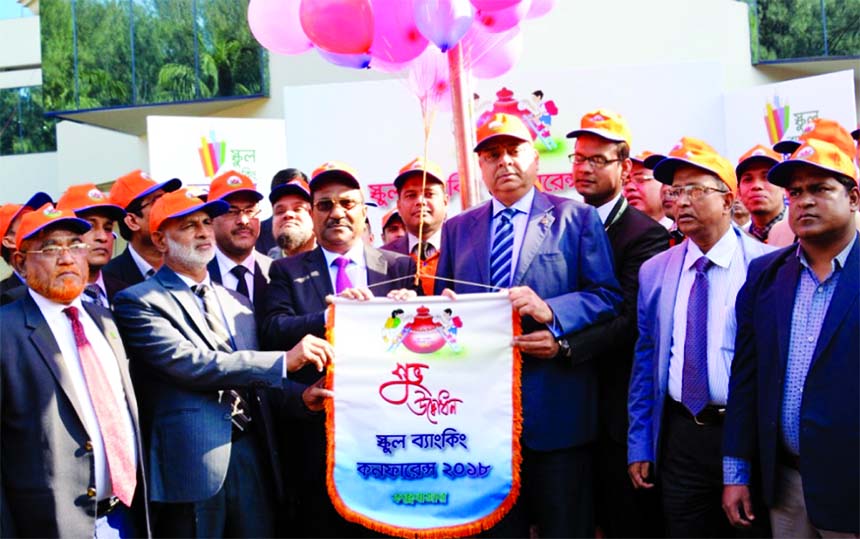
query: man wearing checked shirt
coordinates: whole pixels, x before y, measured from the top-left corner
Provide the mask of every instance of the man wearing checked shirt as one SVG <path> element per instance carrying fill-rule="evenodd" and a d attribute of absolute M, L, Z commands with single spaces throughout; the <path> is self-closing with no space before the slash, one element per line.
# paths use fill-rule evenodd
<path fill-rule="evenodd" d="M 856 170 L 849 155 L 839 147 L 851 139 L 841 132 L 842 144 L 808 138 L 790 159 L 775 166 L 768 174 L 768 181 L 787 189 L 790 205 L 790 224 L 800 243 L 760 258 L 751 264 L 747 281 L 737 300 L 738 329 L 723 442 L 724 510 L 733 525 L 745 528 L 764 516 L 754 512 L 749 504 L 750 463 L 758 458 L 763 492 L 775 537 L 857 537 L 860 518 L 860 482 L 858 430 L 860 415 L 858 359 L 860 355 L 860 322 L 858 300 L 860 285 L 860 245 L 854 219 L 860 205 Z"/>

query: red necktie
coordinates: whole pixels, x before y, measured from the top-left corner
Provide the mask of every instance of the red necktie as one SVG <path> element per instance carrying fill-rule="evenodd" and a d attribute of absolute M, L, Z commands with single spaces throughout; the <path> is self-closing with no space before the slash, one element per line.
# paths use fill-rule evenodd
<path fill-rule="evenodd" d="M 136 486 L 136 464 L 133 457 L 132 442 L 124 426 L 118 405 L 106 375 L 91 345 L 86 336 L 76 307 L 71 306 L 63 310 L 70 320 L 80 361 L 103 441 L 113 493 L 125 506 L 130 506 Z"/>

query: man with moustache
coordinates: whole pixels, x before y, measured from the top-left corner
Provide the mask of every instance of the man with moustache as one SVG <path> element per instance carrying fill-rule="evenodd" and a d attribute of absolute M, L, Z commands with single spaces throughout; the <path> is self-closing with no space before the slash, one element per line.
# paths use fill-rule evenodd
<path fill-rule="evenodd" d="M 83 292 L 82 300 L 96 303 L 104 307 L 109 308 L 115 294 L 128 286 L 103 272 L 102 268 L 112 259 L 115 236 L 113 231 L 115 222 L 123 220 L 126 212 L 120 207 L 111 203 L 108 197 L 97 188 L 94 183 L 77 185 L 69 187 L 57 202 L 57 209 L 73 211 L 76 216 L 89 222 L 91 228 L 84 236 L 84 242 L 89 245 L 87 260 L 89 268 L 87 284 Z"/>
<path fill-rule="evenodd" d="M 275 222 L 275 215 L 261 222 L 261 232 L 256 244 L 256 248 L 259 252 L 268 254 L 271 258 L 276 259 L 280 257 L 273 254 L 279 246 L 278 243 L 279 230 Z M 270 193 L 275 191 L 279 187 L 286 184 L 296 182 L 301 182 L 306 185 L 308 181 L 307 177 L 301 170 L 294 168 L 279 170 L 273 177 L 270 186 Z"/>
<path fill-rule="evenodd" d="M 330 344 L 311 335 L 302 339 L 288 352 L 257 352 L 256 326 L 251 305 L 247 297 L 226 289 L 211 280 L 206 267 L 216 252 L 212 220 L 229 208 L 226 202 L 215 200 L 205 203 L 182 189 L 162 196 L 153 206 L 148 220 L 154 246 L 164 255 L 164 265 L 151 279 L 122 291 L 115 299 L 116 317 L 130 352 L 148 442 L 152 501 L 157 502 L 156 535 L 184 537 L 271 537 L 274 533 L 275 504 L 280 503 L 278 456 L 271 411 L 264 390 L 270 388 L 286 410 L 303 417 L 321 409 L 330 392 L 318 386 L 307 387 L 294 381 L 291 374 L 305 366 L 321 372 L 333 355 Z"/>
<path fill-rule="evenodd" d="M 538 191 L 535 187 L 539 158 L 530 133 L 518 117 L 496 113 L 478 128 L 476 148 L 483 180 L 493 199 L 447 221 L 442 228 L 441 253 L 436 275 L 436 293 L 450 287 L 456 293 L 486 292 L 488 288 L 507 289 L 512 306 L 522 318 L 522 334 L 512 341 L 522 354 L 522 456 L 520 497 L 507 515 L 487 533 L 499 537 L 528 537 L 531 525 L 536 524 L 539 537 L 594 537 L 591 445 L 597 438 L 597 387 L 595 362 L 580 362 L 580 351 L 569 345 L 571 335 L 616 316 L 622 298 L 613 272 L 610 246 L 597 211 L 582 203 Z"/>
<path fill-rule="evenodd" d="M 737 301 L 738 334 L 729 392 L 728 413 L 723 441 L 723 508 L 733 525 L 745 528 L 765 516 L 750 505 L 751 462 L 758 460 L 764 500 L 767 504 L 774 537 L 856 537 L 860 528 L 860 489 L 858 485 L 860 402 L 857 398 L 860 321 L 858 303 L 860 267 L 860 242 L 854 220 L 860 208 L 857 171 L 848 152 L 850 139 L 844 131 L 839 145 L 820 139 L 806 138 L 790 158 L 771 168 L 767 180 L 787 191 L 790 207 L 789 222 L 799 242 L 754 261 Z"/>
<path fill-rule="evenodd" d="M 36 192 L 24 205 L 11 203 L 0 205 L 0 252 L 4 261 L 7 265 L 12 266 L 12 256 L 15 249 L 15 240 L 17 231 L 21 218 L 24 214 L 53 201 L 50 196 L 42 192 Z M 25 294 L 23 278 L 17 274 L 16 270 L 12 267 L 13 273 L 0 282 L 0 307 L 21 297 Z"/>
<path fill-rule="evenodd" d="M 645 162 L 649 157 L 657 155 L 649 151 L 644 151 L 631 158 L 632 166 L 629 176 L 623 179 L 623 195 L 630 205 L 658 222 L 667 230 L 673 227 L 674 221 L 666 214 L 666 210 L 663 205 L 662 192 L 662 184 L 653 177 L 652 169 L 646 166 Z"/>
<path fill-rule="evenodd" d="M 268 285 L 268 274 L 272 259 L 256 251 L 255 245 L 260 233 L 259 208 L 258 203 L 264 197 L 257 190 L 252 180 L 246 175 L 233 171 L 227 171 L 214 178 L 211 183 L 208 197 L 209 201 L 221 200 L 229 204 L 229 209 L 224 213 L 213 218 L 216 246 L 215 256 L 208 265 L 209 276 L 212 280 L 247 297 L 255 307 L 263 303 Z"/>
<path fill-rule="evenodd" d="M 89 246 L 83 240 L 91 225 L 68 210 L 59 210 L 48 204 L 23 216 L 17 234 L 13 264 L 26 282 L 25 296 L 0 310 L 3 327 L 3 345 L 0 351 L 0 381 L 4 405 L 0 409 L 0 455 L 3 464 L 0 527 L 0 536 L 9 537 L 134 537 L 150 534 L 136 398 L 127 369 L 127 359 L 118 332 L 109 311 L 94 303 L 82 303 L 80 297 L 88 278 L 87 257 Z"/>
<path fill-rule="evenodd" d="M 756 145 L 741 156 L 735 169 L 738 180 L 738 191 L 740 199 L 749 213 L 750 221 L 748 232 L 754 237 L 765 243 L 769 243 L 768 239 L 771 229 L 787 215 L 783 197 L 784 191 L 778 186 L 767 182 L 768 171 L 775 165 L 781 161 L 781 156 L 770 148 L 762 145 Z"/>
<path fill-rule="evenodd" d="M 416 266 L 411 258 L 388 251 L 380 250 L 365 244 L 363 237 L 367 212 L 357 173 L 346 164 L 330 161 L 314 170 L 310 184 L 312 204 L 311 214 L 318 246 L 313 250 L 275 261 L 271 268 L 267 306 L 262 324 L 261 339 L 266 348 L 289 347 L 307 335 L 325 336 L 327 297 L 334 294 L 360 299 L 378 296 L 398 297 L 403 288 L 411 288 Z M 347 523 L 334 509 L 327 493 L 325 474 L 326 452 L 324 416 L 315 421 L 288 424 L 285 429 L 291 433 L 292 442 L 287 448 L 286 475 L 303 490 L 295 501 L 298 518 L 296 533 L 301 536 L 334 537 L 349 537 L 364 533 L 359 526 Z M 305 383 L 316 383 L 322 374 L 313 369 L 304 369 L 295 377 Z"/>
<path fill-rule="evenodd" d="M 571 156 L 574 185 L 587 204 L 596 208 L 612 248 L 615 275 L 620 284 L 624 300 L 618 316 L 606 323 L 588 327 L 568 339 L 572 350 L 578 351 L 576 361 L 596 361 L 598 379 L 598 431 L 596 451 L 595 493 L 597 521 L 606 537 L 662 537 L 662 527 L 658 513 L 658 501 L 654 493 L 634 490 L 626 473 L 627 396 L 636 336 L 636 299 L 639 287 L 638 276 L 641 264 L 669 247 L 669 234 L 663 226 L 631 205 L 622 195 L 622 185 L 634 166 L 638 166 L 639 182 L 658 184 L 654 179 L 644 180 L 645 166 L 635 164 L 628 158 L 631 141 L 631 134 L 626 121 L 619 114 L 603 109 L 583 115 L 580 128 L 569 133 L 567 137 L 577 139 Z"/>
<path fill-rule="evenodd" d="M 397 208 L 405 226 L 405 235 L 383 246 L 384 249 L 411 256 L 420 268 L 422 276 L 422 288 L 426 296 L 433 295 L 435 274 L 441 247 L 441 228 L 447 214 L 448 198 L 441 169 L 437 164 L 416 158 L 401 168 L 398 175 L 393 182 L 398 193 Z"/>
<path fill-rule="evenodd" d="M 278 244 L 267 253 L 274 260 L 313 250 L 316 246 L 316 240 L 313 231 L 313 224 L 310 216 L 311 206 L 310 190 L 306 181 L 300 177 L 295 177 L 287 182 L 273 188 L 269 195 L 269 199 L 273 209 L 273 231 Z"/>
<path fill-rule="evenodd" d="M 676 222 L 687 239 L 644 263 L 639 274 L 638 319 L 639 336 L 636 344 L 629 394 L 628 472 L 635 488 L 653 488 L 655 476 L 660 482 L 668 537 L 728 537 L 735 536 L 721 509 L 721 467 L 720 450 L 735 332 L 732 315 L 736 294 L 743 284 L 751 261 L 772 249 L 732 226 L 731 211 L 738 180 L 730 163 L 703 141 L 685 137 L 653 171 L 658 181 L 672 185 L 667 194 L 676 202 Z"/>
<path fill-rule="evenodd" d="M 158 184 L 150 178 L 148 174 L 139 170 L 135 170 L 117 179 L 111 188 L 109 196 L 112 203 L 127 211 L 124 219 L 119 222 L 120 234 L 128 243 L 126 250 L 107 264 L 103 269 L 103 273 L 129 286 L 142 282 L 155 274 L 162 264 L 162 254 L 156 249 L 151 240 L 149 222 L 149 214 L 155 201 L 166 193 L 175 191 L 181 187 L 181 181 L 175 178 Z"/>

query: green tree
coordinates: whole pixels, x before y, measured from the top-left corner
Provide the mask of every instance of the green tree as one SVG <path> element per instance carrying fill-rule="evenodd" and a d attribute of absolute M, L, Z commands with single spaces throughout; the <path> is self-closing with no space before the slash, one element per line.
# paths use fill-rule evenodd
<path fill-rule="evenodd" d="M 758 17 L 751 17 L 751 34 L 758 42 L 753 44 L 754 61 L 759 61 L 828 56 L 860 56 L 860 0 L 826 0 L 824 4 L 827 28 L 827 50 L 825 50 L 825 37 L 821 11 L 822 5 L 821 0 L 747 0 L 753 15 Z"/>

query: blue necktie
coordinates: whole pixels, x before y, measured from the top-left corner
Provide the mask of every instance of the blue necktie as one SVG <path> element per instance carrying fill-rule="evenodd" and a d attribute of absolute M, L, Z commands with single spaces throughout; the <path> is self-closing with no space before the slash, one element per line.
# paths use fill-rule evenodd
<path fill-rule="evenodd" d="M 699 414 L 708 404 L 710 400 L 708 377 L 708 341 L 707 337 L 708 325 L 708 280 L 706 272 L 713 263 L 702 255 L 694 264 L 696 275 L 690 293 L 688 301 L 682 379 L 682 402 L 694 416 Z"/>
<path fill-rule="evenodd" d="M 506 208 L 497 215 L 494 236 L 490 254 L 490 284 L 497 288 L 508 288 L 511 283 L 512 259 L 514 232 L 512 220 L 518 210 L 511 208 Z"/>

